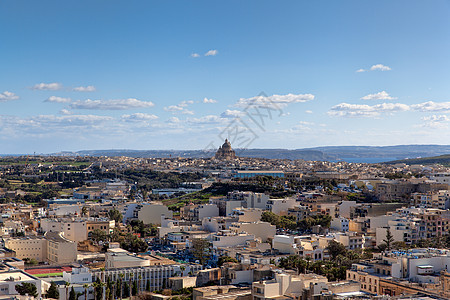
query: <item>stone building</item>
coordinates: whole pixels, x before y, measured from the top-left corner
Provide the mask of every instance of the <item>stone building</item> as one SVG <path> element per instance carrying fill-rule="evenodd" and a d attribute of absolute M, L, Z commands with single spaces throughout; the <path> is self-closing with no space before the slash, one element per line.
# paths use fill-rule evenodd
<path fill-rule="evenodd" d="M 217 151 L 215 155 L 215 158 L 221 160 L 232 160 L 236 158 L 236 156 L 235 152 L 231 147 L 231 146 L 230 142 L 226 139 L 224 143 Z"/>

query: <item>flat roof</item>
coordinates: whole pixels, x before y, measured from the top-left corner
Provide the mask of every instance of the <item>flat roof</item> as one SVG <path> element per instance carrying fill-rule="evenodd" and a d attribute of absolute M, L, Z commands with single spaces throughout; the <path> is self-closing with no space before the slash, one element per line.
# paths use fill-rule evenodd
<path fill-rule="evenodd" d="M 5 282 L 9 281 L 6 279 L 14 278 L 14 281 L 24 281 L 35 280 L 37 279 L 33 277 L 24 272 L 17 270 L 13 271 L 11 271 L 0 273 L 0 282 Z"/>

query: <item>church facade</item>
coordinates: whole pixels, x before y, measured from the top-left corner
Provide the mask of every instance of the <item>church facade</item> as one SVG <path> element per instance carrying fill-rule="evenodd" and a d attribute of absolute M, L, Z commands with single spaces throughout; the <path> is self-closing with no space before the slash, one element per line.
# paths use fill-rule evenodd
<path fill-rule="evenodd" d="M 224 143 L 217 151 L 215 155 L 215 159 L 222 160 L 232 160 L 236 158 L 236 156 L 235 152 L 232 148 L 230 143 L 227 138 Z"/>

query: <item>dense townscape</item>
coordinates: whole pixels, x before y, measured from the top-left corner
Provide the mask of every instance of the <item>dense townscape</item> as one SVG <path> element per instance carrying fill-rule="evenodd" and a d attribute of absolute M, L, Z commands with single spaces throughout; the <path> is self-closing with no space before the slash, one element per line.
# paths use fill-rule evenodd
<path fill-rule="evenodd" d="M 4 157 L 0 163 L 1 255 L 0 294 L 21 298 L 91 299 L 232 300 L 297 299 L 304 300 L 347 299 L 445 299 L 450 297 L 450 187 L 450 169 L 444 165 L 378 164 L 251 158 L 237 156 L 226 140 L 213 158 L 148 158 L 69 156 L 38 156 Z"/>

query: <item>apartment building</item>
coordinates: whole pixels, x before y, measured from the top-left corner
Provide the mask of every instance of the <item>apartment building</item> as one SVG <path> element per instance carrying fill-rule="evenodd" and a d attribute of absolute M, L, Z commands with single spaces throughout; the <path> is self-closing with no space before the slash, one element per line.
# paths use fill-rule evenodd
<path fill-rule="evenodd" d="M 16 257 L 22 259 L 28 258 L 37 260 L 39 263 L 44 261 L 52 263 L 71 263 L 77 261 L 77 243 L 65 238 L 62 233 L 54 232 L 47 232 L 44 236 L 36 237 L 31 237 L 9 238 L 5 239 L 5 247 L 16 252 Z"/>
<path fill-rule="evenodd" d="M 85 220 L 83 220 L 72 218 L 44 218 L 40 220 L 41 232 L 48 232 L 50 231 L 55 232 L 62 232 L 65 238 L 75 242 L 79 242 L 87 240 L 88 234 Z"/>
<path fill-rule="evenodd" d="M 94 230 L 99 230 L 105 232 L 103 233 L 108 234 L 112 233 L 115 227 L 115 222 L 114 220 L 110 220 L 106 218 L 88 218 L 86 221 L 86 225 L 87 233 L 88 237 Z"/>
<path fill-rule="evenodd" d="M 259 222 L 240 222 L 232 223 L 229 228 L 232 231 L 236 233 L 247 233 L 253 235 L 257 238 L 261 239 L 262 242 L 265 242 L 274 237 L 276 233 L 276 226 L 266 222 L 257 221 Z"/>
<path fill-rule="evenodd" d="M 432 191 L 425 193 L 413 193 L 411 196 L 411 206 L 422 208 L 432 208 L 441 209 L 445 210 L 450 208 L 450 190 L 441 190 L 437 191 Z"/>
<path fill-rule="evenodd" d="M 300 299 L 304 289 L 310 287 L 310 284 L 321 284 L 326 287 L 328 281 L 326 277 L 314 274 L 308 274 L 292 275 L 284 273 L 276 273 L 274 279 L 270 280 L 265 280 L 254 282 L 252 284 L 252 295 L 254 300 L 261 300 L 283 298 L 283 296 L 287 296 L 296 297 L 293 299 Z"/>
<path fill-rule="evenodd" d="M 263 210 L 267 209 L 267 203 L 269 200 L 269 196 L 263 193 L 244 192 L 238 191 L 228 192 L 228 195 L 225 197 L 210 197 L 209 203 L 218 205 L 219 211 L 219 216 L 228 216 L 232 214 L 233 210 L 240 207 L 249 208 L 258 208 Z"/>
<path fill-rule="evenodd" d="M 26 258 L 33 259 L 37 260 L 39 262 L 46 261 L 47 257 L 47 243 L 46 239 L 42 236 L 39 237 L 35 236 L 31 236 L 29 237 L 18 237 L 12 238 L 12 237 L 4 239 L 6 248 L 10 249 L 16 253 L 16 257 L 22 259 Z"/>
<path fill-rule="evenodd" d="M 228 230 L 232 224 L 238 221 L 238 217 L 232 216 L 234 217 L 220 217 L 204 218 L 202 221 L 202 226 L 204 230 L 211 232 L 218 232 L 224 230 Z"/>
<path fill-rule="evenodd" d="M 269 199 L 267 202 L 266 209 L 272 212 L 273 213 L 280 215 L 286 215 L 288 214 L 288 210 L 293 208 L 298 204 L 295 198 L 286 198 L 284 199 Z"/>
<path fill-rule="evenodd" d="M 62 264 L 71 263 L 77 261 L 77 243 L 69 240 L 64 237 L 62 233 L 52 232 L 48 232 L 44 235 L 47 242 L 47 262 L 52 263 Z"/>
<path fill-rule="evenodd" d="M 134 208 L 133 217 L 142 221 L 146 224 L 160 224 L 161 220 L 161 216 L 163 215 L 168 218 L 173 218 L 173 212 L 166 206 L 160 202 L 149 202 L 147 203 L 143 203 L 138 205 Z"/>
<path fill-rule="evenodd" d="M 215 233 L 211 236 L 213 248 L 224 247 L 231 247 L 241 245 L 245 245 L 246 242 L 255 240 L 255 236 L 251 234 L 245 233 L 236 233 L 229 230 L 224 230 L 219 232 Z"/>
<path fill-rule="evenodd" d="M 202 221 L 204 218 L 209 217 L 214 217 L 219 216 L 219 209 L 217 205 L 209 203 L 209 204 L 188 205 L 181 209 L 183 217 L 185 220 L 194 221 Z"/>
<path fill-rule="evenodd" d="M 101 281 L 105 282 L 108 277 L 114 282 L 120 279 L 120 274 L 124 274 L 122 280 L 126 282 L 129 280 L 137 280 L 140 290 L 145 290 L 148 281 L 150 290 L 161 290 L 169 287 L 169 278 L 176 276 L 187 276 L 191 274 L 195 275 L 198 271 L 202 270 L 202 266 L 197 264 L 172 264 L 174 265 L 150 266 L 133 267 L 113 268 L 108 268 L 105 270 L 95 270 L 91 271 L 92 275 L 92 280 L 96 281 L 98 277 Z"/>

